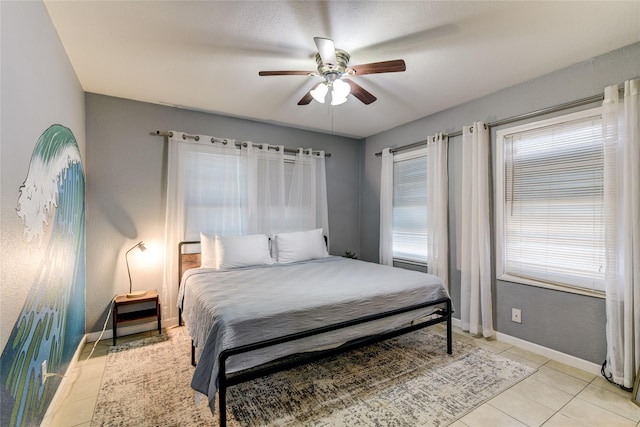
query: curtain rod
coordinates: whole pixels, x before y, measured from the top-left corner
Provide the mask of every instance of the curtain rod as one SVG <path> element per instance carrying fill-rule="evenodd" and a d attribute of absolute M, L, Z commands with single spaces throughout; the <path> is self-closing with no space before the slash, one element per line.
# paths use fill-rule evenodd
<path fill-rule="evenodd" d="M 234 141 L 235 145 L 239 148 L 248 146 L 249 143 L 262 149 L 263 145 L 249 141 L 235 141 L 231 139 L 211 137 L 211 143 L 220 142 L 225 145 L 231 141 Z M 166 137 L 173 137 L 173 132 L 169 131 L 162 131 L 158 130 L 149 134 L 154 135 Z M 284 153 L 294 154 L 298 154 L 298 150 L 284 147 Z M 183 134 L 183 138 L 186 139 L 186 138 L 193 139 L 199 141 L 200 137 L 197 135 L 193 135 Z M 267 147 L 270 149 L 279 150 L 278 146 L 271 146 Z M 331 157 L 331 153 L 325 152 L 325 157 Z M 313 154 L 319 154 L 319 151 L 313 151 Z"/>
<path fill-rule="evenodd" d="M 490 128 L 500 126 L 511 123 L 552 113 L 579 106 L 601 101 L 604 99 L 604 94 L 601 94 L 561 104 L 554 106 L 541 109 L 535 111 L 514 116 L 485 124 Z M 424 140 L 396 148 L 390 149 L 390 153 L 394 153 L 411 149 L 427 144 L 427 140 Z M 462 134 L 462 130 L 446 134 L 449 138 L 461 136 Z M 380 157 L 383 152 L 379 152 L 374 155 Z M 623 87 L 620 91 L 624 92 Z"/>

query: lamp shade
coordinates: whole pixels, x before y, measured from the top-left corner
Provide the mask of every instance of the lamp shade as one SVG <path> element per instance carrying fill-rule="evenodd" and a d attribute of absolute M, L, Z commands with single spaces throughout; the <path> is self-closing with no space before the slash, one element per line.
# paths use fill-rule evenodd
<path fill-rule="evenodd" d="M 350 92 L 351 88 L 349 84 L 342 80 L 338 79 L 333 82 L 332 96 L 332 100 L 331 105 L 338 105 L 343 104 L 346 100 Z"/>
<path fill-rule="evenodd" d="M 320 83 L 316 88 L 310 91 L 311 96 L 317 101 L 320 103 L 324 103 L 325 102 L 325 98 L 328 91 L 328 87 L 326 83 Z"/>
<path fill-rule="evenodd" d="M 337 97 L 333 94 L 332 93 L 332 98 L 331 105 L 335 106 L 336 105 L 340 105 L 346 102 L 347 98 L 345 97 Z"/>
<path fill-rule="evenodd" d="M 342 80 L 338 79 L 333 82 L 333 93 L 332 91 L 333 96 L 336 96 L 342 98 L 346 98 L 349 93 L 350 93 L 351 87 L 349 84 Z"/>

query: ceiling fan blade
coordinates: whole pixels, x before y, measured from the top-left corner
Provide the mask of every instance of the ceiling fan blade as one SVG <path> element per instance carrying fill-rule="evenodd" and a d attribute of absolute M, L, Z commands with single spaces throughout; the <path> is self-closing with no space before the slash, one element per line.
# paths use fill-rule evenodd
<path fill-rule="evenodd" d="M 313 72 L 307 71 L 259 71 L 259 76 L 271 76 L 292 75 L 300 75 L 309 76 L 309 75 L 313 74 Z"/>
<path fill-rule="evenodd" d="M 346 82 L 351 86 L 351 91 L 350 93 L 366 105 L 368 105 L 376 101 L 377 99 L 375 96 L 353 81 L 348 79 L 342 79 Z"/>
<path fill-rule="evenodd" d="M 372 63 L 357 65 L 348 68 L 356 73 L 353 75 L 360 75 L 380 73 L 401 72 L 406 71 L 406 65 L 403 59 L 394 60 Z"/>
<path fill-rule="evenodd" d="M 316 87 L 322 83 L 323 82 L 319 82 L 313 86 L 300 100 L 297 104 L 298 105 L 308 105 L 313 99 L 313 98 L 310 92 L 316 88 Z"/>
<path fill-rule="evenodd" d="M 337 64 L 335 45 L 333 40 L 326 38 L 318 37 L 314 37 L 315 43 L 318 49 L 319 54 L 324 64 L 331 65 Z"/>

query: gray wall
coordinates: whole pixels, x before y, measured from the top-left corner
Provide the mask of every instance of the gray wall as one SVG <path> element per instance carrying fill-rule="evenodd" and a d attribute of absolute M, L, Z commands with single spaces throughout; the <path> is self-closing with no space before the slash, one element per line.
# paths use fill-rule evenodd
<path fill-rule="evenodd" d="M 27 175 L 32 153 L 40 135 L 53 124 L 61 124 L 71 129 L 77 140 L 83 159 L 85 154 L 84 103 L 84 94 L 49 17 L 47 10 L 41 2 L 3 2 L 1 4 L 1 78 L 0 191 L 0 228 L 2 239 L 0 306 L 0 347 L 4 347 L 11 331 L 10 327 L 16 320 L 25 300 L 45 246 L 34 242 L 28 243 L 24 237 L 24 227 L 16 212 L 19 190 Z"/>
<path fill-rule="evenodd" d="M 162 289 L 162 257 L 160 252 L 164 235 L 164 225 L 167 151 L 165 138 L 149 135 L 154 130 L 172 130 L 282 145 L 292 148 L 311 147 L 332 153 L 326 161 L 331 253 L 339 255 L 348 250 L 360 253 L 359 218 L 359 155 L 363 141 L 252 121 L 87 93 L 86 98 L 87 165 L 87 332 L 101 330 L 112 296 L 129 291 L 124 252 L 141 239 L 157 252 L 148 264 L 134 263 L 134 252 L 130 253 L 131 273 L 135 289 Z M 172 307 L 163 307 L 164 320 L 170 320 L 178 315 L 172 301 Z"/>
<path fill-rule="evenodd" d="M 386 147 L 396 147 L 423 140 L 437 132 L 454 132 L 475 121 L 491 122 L 602 93 L 606 86 L 640 76 L 640 42 L 524 83 L 446 110 L 433 115 L 367 138 L 362 156 L 361 219 L 361 248 L 363 260 L 378 261 L 379 224 L 380 158 L 374 155 Z M 497 331 L 596 363 L 601 363 L 606 355 L 604 299 L 584 296 L 500 281 L 494 281 L 494 301 L 495 327 Z M 455 306 L 460 305 L 460 272 L 456 265 L 456 216 L 459 212 L 461 163 L 460 137 L 450 139 L 449 158 L 450 279 L 450 290 Z M 511 322 L 511 307 L 522 309 L 522 325 Z M 492 132 L 492 141 L 495 141 L 495 127 Z M 597 105 L 581 107 L 589 108 Z"/>
<path fill-rule="evenodd" d="M 68 127 L 75 136 L 83 161 L 85 156 L 84 94 L 44 4 L 40 1 L 22 2 L 0 1 L 1 78 L 0 155 L 0 296 L 0 347 L 4 356 L 0 361 L 3 375 L 0 379 L 1 398 L 0 425 L 12 413 L 11 398 L 5 392 L 5 374 L 13 362 L 11 353 L 30 345 L 35 359 L 47 354 L 49 349 L 37 339 L 24 343 L 17 339 L 7 345 L 9 339 L 16 336 L 14 326 L 23 308 L 28 313 L 27 296 L 38 280 L 38 274 L 46 263 L 44 255 L 50 238 L 46 234 L 42 240 L 27 241 L 24 224 L 16 212 L 20 188 L 26 179 L 36 143 L 45 130 L 55 123 Z M 20 411 L 29 425 L 38 425 L 60 381 L 53 378 L 46 381 L 46 386 L 36 390 L 38 402 L 30 402 L 38 409 L 34 412 L 24 409 Z M 38 283 L 50 292 L 48 302 L 62 300 L 54 297 L 64 288 L 61 284 L 43 280 Z M 74 336 L 57 342 L 73 354 L 80 341 Z M 84 305 L 84 301 L 74 297 L 68 305 Z M 28 388 L 26 371 L 22 378 L 23 386 Z M 62 365 L 57 373 L 64 374 L 66 366 Z M 49 232 L 52 227 L 51 222 L 44 229 Z M 18 398 L 17 405 L 26 400 Z M 66 357 L 62 364 L 68 364 Z M 84 318 L 83 311 L 78 316 Z"/>

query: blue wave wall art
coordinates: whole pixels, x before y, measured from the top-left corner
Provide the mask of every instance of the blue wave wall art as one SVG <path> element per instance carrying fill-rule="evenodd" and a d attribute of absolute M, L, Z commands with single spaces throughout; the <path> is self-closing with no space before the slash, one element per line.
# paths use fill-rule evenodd
<path fill-rule="evenodd" d="M 0 358 L 0 387 L 1 393 L 0 426 L 24 426 L 39 425 L 84 334 L 85 324 L 85 184 L 80 153 L 73 133 L 63 125 L 53 125 L 42 134 L 33 151 L 26 180 L 20 188 L 16 212 L 23 222 L 25 240 L 31 244 L 39 244 L 45 251 L 31 285 L 27 298 Z M 47 360 L 47 372 L 59 374 L 42 382 L 42 363 Z M 8 286 L 24 286 L 17 282 Z"/>

